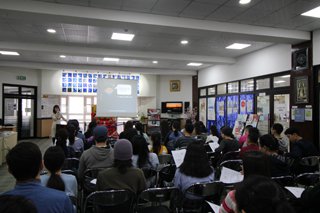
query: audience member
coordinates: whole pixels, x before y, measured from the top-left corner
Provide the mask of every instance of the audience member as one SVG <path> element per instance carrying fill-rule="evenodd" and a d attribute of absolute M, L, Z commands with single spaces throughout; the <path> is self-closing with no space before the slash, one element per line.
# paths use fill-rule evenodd
<path fill-rule="evenodd" d="M 84 134 L 82 134 L 82 132 L 80 130 L 80 125 L 78 120 L 76 119 L 70 119 L 67 124 L 67 127 L 69 123 L 70 124 L 74 125 L 75 129 L 76 127 L 76 132 L 75 136 L 78 138 L 82 139 L 83 143 L 84 143 L 86 139 Z"/>
<path fill-rule="evenodd" d="M 319 183 L 313 187 L 308 187 L 310 188 L 305 189 L 301 196 L 300 203 L 302 204 L 301 206 L 301 210 L 298 212 L 309 213 L 318 213 L 319 211 L 319 207 L 320 189 L 320 183 Z"/>
<path fill-rule="evenodd" d="M 258 151 L 259 149 L 258 141 L 260 134 L 258 129 L 254 127 L 253 127 L 249 129 L 249 134 L 248 132 L 247 140 L 246 142 L 247 146 L 241 148 L 240 155 L 240 156 L 244 155 L 242 154 L 249 151 Z"/>
<path fill-rule="evenodd" d="M 222 142 L 221 140 L 219 147 L 215 149 L 215 153 L 220 154 L 220 153 L 224 154 L 231 151 L 235 151 L 239 150 L 239 145 L 237 141 L 235 139 L 233 133 L 232 135 L 232 130 L 231 128 L 226 126 L 221 129 Z"/>
<path fill-rule="evenodd" d="M 285 156 L 281 155 L 278 154 L 279 148 L 279 144 L 271 135 L 267 134 L 262 136 L 261 136 L 259 140 L 260 150 L 262 152 L 269 156 L 270 156 L 271 176 L 274 177 L 289 175 L 290 173 L 289 167 L 287 163 L 286 164 L 286 160 Z"/>
<path fill-rule="evenodd" d="M 159 160 L 157 155 L 154 153 L 150 153 L 148 147 L 148 145 L 144 137 L 139 135 L 133 137 L 132 145 L 133 147 L 133 152 L 132 163 L 134 167 L 139 168 L 149 168 L 156 169 L 159 164 Z"/>
<path fill-rule="evenodd" d="M 56 147 L 49 147 L 46 151 L 44 155 L 44 163 L 45 167 L 48 171 L 48 174 L 42 175 L 40 176 L 41 182 L 42 185 L 51 188 L 66 192 L 67 194 L 68 195 L 77 196 L 77 188 L 78 186 L 77 181 L 75 176 L 69 174 L 61 173 L 61 169 L 63 165 L 65 160 L 65 156 L 63 151 L 60 147 L 54 146 Z"/>
<path fill-rule="evenodd" d="M 180 189 L 184 193 L 187 188 L 196 183 L 203 183 L 210 182 L 214 180 L 214 169 L 210 166 L 208 158 L 203 144 L 198 141 L 193 141 L 188 145 L 184 159 L 181 165 L 176 171 L 174 178 L 174 186 Z M 193 196 L 186 196 L 193 199 Z"/>
<path fill-rule="evenodd" d="M 94 138 L 93 131 L 94 129 L 97 125 L 96 121 L 94 120 L 89 123 L 88 128 L 84 135 L 85 135 L 84 147 L 84 151 L 85 150 L 89 149 L 93 144 L 94 146 Z"/>
<path fill-rule="evenodd" d="M 165 144 L 168 150 L 170 151 L 175 149 L 175 146 L 177 139 L 183 136 L 182 132 L 178 131 L 180 130 L 180 125 L 178 121 L 174 121 L 171 127 L 173 129 L 169 132 L 167 137 L 166 138 Z"/>
<path fill-rule="evenodd" d="M 80 159 L 79 169 L 78 171 L 79 179 L 82 179 L 84 174 L 85 170 L 93 168 L 104 168 L 111 167 L 113 163 L 113 150 L 109 145 L 107 142 L 107 128 L 104 126 L 97 126 L 94 130 L 93 132 L 95 140 L 95 145 L 93 146 L 89 149 L 83 152 L 83 153 Z"/>
<path fill-rule="evenodd" d="M 174 148 L 177 149 L 185 148 L 191 143 L 197 140 L 192 136 L 192 135 L 194 128 L 193 124 L 187 123 L 186 122 L 185 129 L 185 135 L 181 137 L 179 137 L 176 141 L 174 145 Z"/>
<path fill-rule="evenodd" d="M 284 153 L 288 152 L 288 146 L 289 142 L 287 138 L 282 137 L 281 135 L 283 131 L 283 127 L 282 124 L 278 123 L 276 123 L 272 125 L 271 129 L 271 133 L 274 138 L 275 138 L 279 145 L 279 152 L 280 150 L 283 154 Z"/>
<path fill-rule="evenodd" d="M 75 156 L 74 149 L 70 147 L 67 146 L 69 134 L 67 130 L 68 129 L 62 128 L 58 130 L 56 134 L 56 145 L 57 147 L 61 147 L 63 150 L 66 158 L 71 158 Z"/>
<path fill-rule="evenodd" d="M 98 174 L 97 180 L 97 184 L 96 186 L 97 190 L 118 189 L 123 189 L 131 191 L 137 194 L 141 192 L 146 189 L 146 181 L 143 173 L 140 169 L 132 167 L 132 154 L 133 156 L 132 146 L 131 142 L 125 139 L 120 139 L 115 143 L 114 150 L 114 163 L 112 168 L 106 169 L 102 171 Z"/>
<path fill-rule="evenodd" d="M 137 129 L 138 135 L 142 135 L 144 137 L 148 144 L 150 144 L 150 140 L 147 134 L 145 133 L 143 125 L 141 122 L 137 122 L 136 121 L 135 126 L 136 131 Z"/>
<path fill-rule="evenodd" d="M 218 143 L 219 141 L 219 134 L 216 126 L 215 125 L 211 125 L 210 128 L 210 133 L 211 133 L 208 137 L 207 135 L 206 143 L 212 142 L 214 143 Z"/>
<path fill-rule="evenodd" d="M 240 147 L 246 146 L 247 145 L 243 145 L 246 143 L 249 132 L 250 129 L 254 127 L 251 125 L 247 125 L 244 130 L 244 132 L 242 136 L 240 137 L 238 142 Z"/>
<path fill-rule="evenodd" d="M 207 136 L 207 131 L 205 126 L 202 121 L 197 121 L 196 123 L 195 121 L 194 128 L 194 133 L 195 137 L 197 140 L 201 140 L 204 144 L 206 142 Z"/>
<path fill-rule="evenodd" d="M 237 202 L 239 212 L 252 213 L 294 213 L 294 209 L 290 205 L 286 198 L 286 196 L 282 188 L 276 183 L 270 179 L 266 177 L 262 176 L 253 176 L 246 178 L 243 182 L 239 184 L 236 188 L 235 198 Z"/>
<path fill-rule="evenodd" d="M 67 125 L 68 135 L 68 146 L 72 148 L 75 153 L 81 153 L 83 152 L 84 148 L 84 143 L 82 139 L 77 137 L 76 138 L 77 131 L 75 126 L 71 124 L 69 124 Z M 82 154 L 78 155 L 80 156 Z"/>
<path fill-rule="evenodd" d="M 127 139 L 126 133 L 127 134 L 129 130 L 133 129 L 133 121 L 129 120 L 124 124 L 124 128 L 122 132 L 120 133 L 119 138 L 120 139 Z"/>
<path fill-rule="evenodd" d="M 53 189 L 41 186 L 40 181 L 40 172 L 43 168 L 42 161 L 42 155 L 40 150 L 38 146 L 30 142 L 20 142 L 15 147 L 10 150 L 6 157 L 6 160 L 8 167 L 9 172 L 15 177 L 16 181 L 16 185 L 14 189 L 9 191 L 4 194 L 7 195 L 16 195 L 25 197 L 27 199 L 31 200 L 37 209 L 38 213 L 68 213 L 74 212 L 73 206 L 68 196 L 63 192 Z"/>
<path fill-rule="evenodd" d="M 38 212 L 35 206 L 32 202 L 32 201 L 21 196 L 5 195 L 0 195 L 0 212 L 3 213 L 36 213 Z"/>
<path fill-rule="evenodd" d="M 162 144 L 161 138 L 161 133 L 159 132 L 153 132 L 151 135 L 152 147 L 150 151 L 158 155 L 168 154 L 168 152 L 167 148 L 163 145 Z"/>
<path fill-rule="evenodd" d="M 165 146 L 167 145 L 166 142 L 167 142 L 166 137 L 167 137 L 169 132 L 170 132 L 170 128 L 169 124 L 167 120 L 161 120 L 160 124 L 161 136 L 162 136 L 161 141 L 163 141 Z"/>

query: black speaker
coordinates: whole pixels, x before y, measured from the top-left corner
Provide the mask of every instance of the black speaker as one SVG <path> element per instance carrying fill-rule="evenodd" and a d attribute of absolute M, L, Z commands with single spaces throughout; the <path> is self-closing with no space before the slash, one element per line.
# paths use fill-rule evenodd
<path fill-rule="evenodd" d="M 188 109 L 190 106 L 190 102 L 184 102 L 184 113 L 187 113 Z"/>

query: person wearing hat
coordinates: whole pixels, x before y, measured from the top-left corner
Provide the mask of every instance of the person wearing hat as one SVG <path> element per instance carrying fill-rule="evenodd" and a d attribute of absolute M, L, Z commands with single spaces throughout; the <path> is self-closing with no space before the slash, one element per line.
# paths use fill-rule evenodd
<path fill-rule="evenodd" d="M 119 189 L 123 189 L 128 190 L 136 194 L 141 192 L 146 189 L 147 186 L 145 177 L 141 169 L 135 168 L 133 167 L 132 162 L 133 151 L 131 142 L 126 139 L 120 139 L 115 143 L 114 150 L 114 163 L 112 168 L 106 169 L 102 171 L 98 174 L 96 188 L 98 190 Z"/>
<path fill-rule="evenodd" d="M 279 150 L 279 145 L 278 141 L 276 141 L 272 135 L 267 134 L 262 136 L 259 139 L 259 145 L 260 151 L 264 153 L 270 157 L 271 176 L 274 177 L 285 176 L 290 174 L 289 166 L 286 162 L 286 160 L 285 156 L 281 155 L 278 154 Z"/>
<path fill-rule="evenodd" d="M 83 152 L 83 154 L 81 155 L 78 172 L 79 178 L 82 179 L 84 174 L 85 170 L 95 168 L 107 168 L 112 166 L 114 157 L 112 156 L 114 155 L 113 150 L 109 145 L 107 142 L 107 128 L 104 126 L 98 126 L 94 128 L 93 133 L 94 139 L 96 144 L 89 149 Z"/>

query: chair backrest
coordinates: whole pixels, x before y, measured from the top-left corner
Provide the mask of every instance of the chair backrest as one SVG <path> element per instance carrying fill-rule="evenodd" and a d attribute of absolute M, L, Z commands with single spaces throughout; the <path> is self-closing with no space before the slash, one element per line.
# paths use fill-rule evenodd
<path fill-rule="evenodd" d="M 79 159 L 77 158 L 66 158 L 64 163 L 62 167 L 62 170 L 70 170 L 77 171 L 79 167 Z"/>
<path fill-rule="evenodd" d="M 293 186 L 295 185 L 294 178 L 293 176 L 287 175 L 287 176 L 271 177 L 271 179 L 278 183 L 280 185 L 284 187 L 287 186 Z"/>
<path fill-rule="evenodd" d="M 239 172 L 242 170 L 242 166 L 243 164 L 242 160 L 238 159 L 239 160 L 227 160 L 220 163 L 219 168 L 225 167 Z"/>
<path fill-rule="evenodd" d="M 220 197 L 222 193 L 224 186 L 224 184 L 223 183 L 219 181 L 214 181 L 216 182 L 202 183 L 198 183 L 194 184 L 187 189 L 186 192 L 186 193 L 194 195 L 200 197 L 204 198 L 217 195 Z"/>
<path fill-rule="evenodd" d="M 156 176 L 157 175 L 157 171 L 151 168 L 141 168 L 141 169 L 143 172 L 146 179 L 148 179 Z"/>
<path fill-rule="evenodd" d="M 320 173 L 305 173 L 298 175 L 295 179 L 295 181 L 298 186 L 301 185 L 305 186 L 306 187 L 313 186 L 320 182 Z"/>
<path fill-rule="evenodd" d="M 221 158 L 220 162 L 226 161 L 227 160 L 231 160 L 240 159 L 240 152 L 239 150 L 237 151 L 231 151 L 224 154 Z"/>
<path fill-rule="evenodd" d="M 173 180 L 176 170 L 176 166 L 174 165 L 168 165 L 164 167 L 159 171 L 159 181 L 163 181 L 170 182 Z"/>
<path fill-rule="evenodd" d="M 99 172 L 106 168 L 94 168 L 92 169 L 88 169 L 84 172 L 84 176 L 80 179 L 82 180 L 81 184 L 81 188 L 82 188 L 85 195 L 87 195 L 95 191 L 96 189 L 96 185 L 90 182 L 92 181 L 92 180 L 97 178 Z"/>
<path fill-rule="evenodd" d="M 159 162 L 161 164 L 170 164 L 172 160 L 172 155 L 170 154 L 163 154 L 158 156 Z"/>
<path fill-rule="evenodd" d="M 162 202 L 170 201 L 177 196 L 178 196 L 179 192 L 179 189 L 175 187 L 166 187 L 162 188 L 150 188 L 145 190 L 141 193 L 139 198 L 138 200 L 142 199 L 145 201 L 154 203 L 158 203 L 161 205 Z"/>
<path fill-rule="evenodd" d="M 84 206 L 85 213 L 91 205 L 94 210 L 93 212 L 99 213 L 102 212 L 117 212 L 121 213 L 126 212 L 133 212 L 133 206 L 135 198 L 135 194 L 132 192 L 125 190 L 109 190 L 105 191 L 97 191 L 92 193 L 87 197 Z"/>
<path fill-rule="evenodd" d="M 310 157 L 305 157 L 301 158 L 301 160 L 299 162 L 300 165 L 304 167 L 304 172 L 312 172 L 319 171 L 320 167 L 319 169 L 319 162 L 320 156 L 308 156 Z"/>

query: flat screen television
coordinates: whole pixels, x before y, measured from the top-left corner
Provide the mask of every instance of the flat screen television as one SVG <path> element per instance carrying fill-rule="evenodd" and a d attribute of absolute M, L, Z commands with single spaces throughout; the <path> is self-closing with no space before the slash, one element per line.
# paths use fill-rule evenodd
<path fill-rule="evenodd" d="M 181 114 L 183 111 L 183 102 L 162 102 L 161 112 L 164 113 L 170 113 Z"/>

